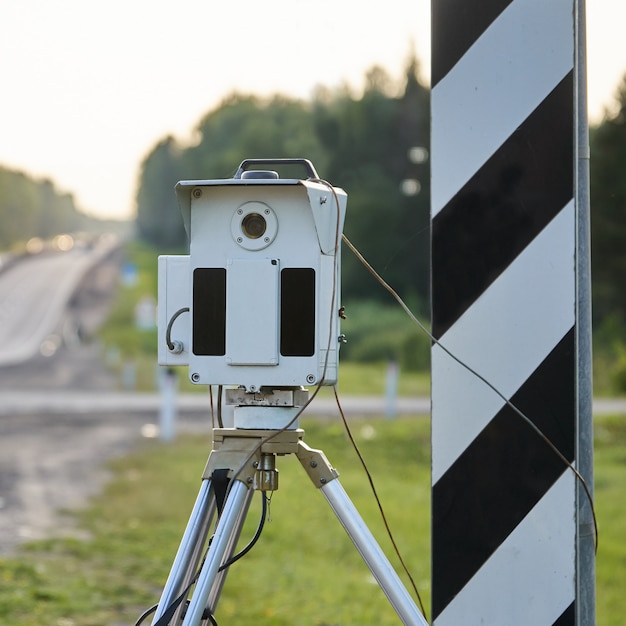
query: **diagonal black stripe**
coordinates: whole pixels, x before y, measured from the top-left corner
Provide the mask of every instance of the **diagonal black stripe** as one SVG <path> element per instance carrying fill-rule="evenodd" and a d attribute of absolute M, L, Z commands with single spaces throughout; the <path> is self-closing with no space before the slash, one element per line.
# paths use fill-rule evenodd
<path fill-rule="evenodd" d="M 465 585 L 566 469 L 563 462 L 522 418 L 505 405 L 433 487 L 432 498 L 432 548 L 433 558 L 432 581 L 433 594 L 432 605 L 433 617 L 437 616 Z M 573 461 L 575 446 L 575 336 L 572 328 L 511 399 L 556 446 L 569 461 Z"/>
<path fill-rule="evenodd" d="M 575 610 L 575 603 L 573 602 L 562 614 L 554 623 L 553 626 L 575 626 L 576 621 Z"/>
<path fill-rule="evenodd" d="M 433 334 L 439 338 L 572 198 L 574 182 L 573 175 L 573 74 L 571 71 L 538 107 L 471 179 L 434 218 L 432 224 L 432 249 L 431 253 Z"/>
<path fill-rule="evenodd" d="M 513 0 L 483 0 L 479 3 L 473 3 L 466 0 L 436 0 L 431 3 L 431 84 L 433 88 L 452 68 L 487 28 Z"/>

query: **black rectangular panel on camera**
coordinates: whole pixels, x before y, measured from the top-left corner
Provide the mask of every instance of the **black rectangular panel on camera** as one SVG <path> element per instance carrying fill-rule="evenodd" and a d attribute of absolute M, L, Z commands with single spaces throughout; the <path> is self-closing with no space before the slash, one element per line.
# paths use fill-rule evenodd
<path fill-rule="evenodd" d="M 196 268 L 193 273 L 193 309 L 192 332 L 192 350 L 195 355 L 206 356 L 225 356 L 226 318 L 226 268 Z"/>
<path fill-rule="evenodd" d="M 315 323 L 316 319 L 315 276 L 315 270 L 311 268 L 285 268 L 281 270 L 280 325 L 280 352 L 282 356 L 312 356 L 315 351 Z"/>

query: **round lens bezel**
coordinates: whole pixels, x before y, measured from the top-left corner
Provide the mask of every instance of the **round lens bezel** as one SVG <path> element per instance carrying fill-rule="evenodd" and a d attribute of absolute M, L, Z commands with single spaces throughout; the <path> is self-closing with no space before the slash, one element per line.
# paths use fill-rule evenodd
<path fill-rule="evenodd" d="M 267 204 L 257 201 L 251 201 L 243 204 L 236 209 L 231 220 L 231 233 L 234 240 L 240 247 L 252 251 L 264 249 L 274 241 L 278 231 L 278 221 L 275 213 Z M 251 228 L 253 222 L 260 223 L 259 217 L 266 224 L 263 232 L 256 234 L 254 228 Z"/>

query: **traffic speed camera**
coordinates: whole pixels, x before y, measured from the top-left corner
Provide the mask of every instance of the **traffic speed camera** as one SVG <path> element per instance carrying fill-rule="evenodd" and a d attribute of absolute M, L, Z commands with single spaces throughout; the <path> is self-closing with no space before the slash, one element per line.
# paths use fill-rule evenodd
<path fill-rule="evenodd" d="M 190 245 L 188 256 L 159 256 L 158 359 L 160 365 L 188 365 L 192 383 L 244 386 L 249 393 L 265 388 L 304 386 L 336 383 L 339 343 L 340 245 L 347 200 L 345 192 L 319 180 L 311 163 L 304 159 L 244 160 L 233 179 L 181 181 L 175 187 Z M 306 178 L 280 178 L 272 168 L 279 169 L 298 166 L 308 174 Z"/>

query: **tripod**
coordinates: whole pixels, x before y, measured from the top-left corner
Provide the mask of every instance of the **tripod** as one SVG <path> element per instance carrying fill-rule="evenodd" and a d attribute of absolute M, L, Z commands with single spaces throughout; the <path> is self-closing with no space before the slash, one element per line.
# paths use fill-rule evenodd
<path fill-rule="evenodd" d="M 227 390 L 227 402 L 235 405 L 234 428 L 217 428 L 213 430 L 213 447 L 203 474 L 201 487 L 153 619 L 152 626 L 197 626 L 216 622 L 213 618 L 228 569 L 221 566 L 231 559 L 242 529 L 254 490 L 273 491 L 278 488 L 278 473 L 275 466 L 277 456 L 295 454 L 315 486 L 320 489 L 403 623 L 408 626 L 428 626 L 426 621 L 352 503 L 338 480 L 338 472 L 332 467 L 322 451 L 310 448 L 303 441 L 304 431 L 298 427 L 297 417 L 309 393 L 300 389 L 274 390 L 261 393 L 245 393 L 242 389 Z M 205 545 L 212 522 L 218 508 L 219 512 L 216 527 L 205 556 Z M 194 590 L 188 602 L 183 602 L 195 582 Z"/>

